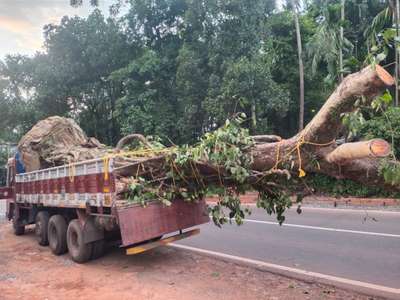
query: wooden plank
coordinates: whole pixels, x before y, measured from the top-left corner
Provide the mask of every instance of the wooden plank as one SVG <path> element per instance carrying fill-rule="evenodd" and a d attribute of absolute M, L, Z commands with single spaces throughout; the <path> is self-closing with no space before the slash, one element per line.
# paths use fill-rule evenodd
<path fill-rule="evenodd" d="M 172 236 L 162 239 L 158 241 L 150 242 L 146 243 L 133 247 L 127 249 L 126 252 L 127 255 L 133 255 L 141 253 L 160 246 L 166 245 L 172 242 L 180 240 L 200 233 L 200 229 L 194 229 L 189 231 Z"/>

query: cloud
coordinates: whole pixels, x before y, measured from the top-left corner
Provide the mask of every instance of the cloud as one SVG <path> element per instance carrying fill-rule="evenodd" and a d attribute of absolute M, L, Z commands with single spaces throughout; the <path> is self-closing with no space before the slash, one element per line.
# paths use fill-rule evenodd
<path fill-rule="evenodd" d="M 1 16 L 0 14 L 0 29 L 9 31 L 15 33 L 20 33 L 29 30 L 31 26 L 30 23 L 24 20 L 13 19 L 13 18 L 6 16 Z"/>
<path fill-rule="evenodd" d="M 50 23 L 58 23 L 65 14 L 71 16 L 76 15 L 85 17 L 94 9 L 88 5 L 88 1 L 84 1 L 86 4 L 78 8 L 74 8 L 69 5 L 70 0 L 0 0 L 0 60 L 7 54 L 13 54 L 17 53 L 30 55 L 40 49 L 43 43 L 43 33 L 42 35 L 43 26 Z M 107 13 L 108 6 L 114 1 L 110 0 L 104 0 L 100 2 L 100 8 Z"/>

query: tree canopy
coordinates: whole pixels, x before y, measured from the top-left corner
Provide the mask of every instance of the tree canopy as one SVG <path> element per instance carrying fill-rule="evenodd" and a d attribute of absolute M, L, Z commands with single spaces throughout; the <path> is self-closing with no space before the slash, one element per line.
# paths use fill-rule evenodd
<path fill-rule="evenodd" d="M 37 121 L 51 115 L 69 116 L 75 119 L 87 133 L 108 144 L 115 144 L 121 136 L 135 132 L 159 137 L 165 144 L 183 144 L 198 141 L 200 136 L 223 125 L 226 119 L 238 112 L 244 112 L 248 116 L 243 125 L 249 129 L 251 134 L 277 134 L 287 138 L 298 131 L 299 89 L 299 71 L 297 65 L 296 33 L 290 3 L 278 9 L 274 0 L 230 1 L 209 0 L 203 1 L 181 0 L 133 0 L 129 1 L 115 1 L 114 6 L 126 5 L 125 14 L 107 17 L 97 8 L 86 18 L 64 16 L 57 25 L 45 25 L 43 29 L 44 39 L 44 50 L 32 56 L 10 55 L 2 60 L 0 66 L 1 139 L 14 142 Z M 322 105 L 325 98 L 334 88 L 341 73 L 350 73 L 371 62 L 391 63 L 394 58 L 393 50 L 394 40 L 391 21 L 382 17 L 382 12 L 390 10 L 390 5 L 381 1 L 345 1 L 345 22 L 340 21 L 340 1 L 312 0 L 299 5 L 299 21 L 302 43 L 304 47 L 305 89 L 305 121 L 310 120 Z M 344 51 L 344 68 L 339 70 L 338 53 Z M 344 42 L 339 41 L 339 26 L 344 27 Z M 80 5 L 83 1 L 71 1 L 71 5 Z"/>

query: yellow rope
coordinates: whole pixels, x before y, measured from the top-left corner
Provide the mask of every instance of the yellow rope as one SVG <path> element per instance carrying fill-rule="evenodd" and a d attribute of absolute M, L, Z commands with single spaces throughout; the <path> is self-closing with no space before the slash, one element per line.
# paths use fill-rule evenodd
<path fill-rule="evenodd" d="M 316 143 L 305 140 L 304 134 L 299 137 L 299 138 L 295 145 L 284 157 L 280 158 L 281 154 L 281 146 L 284 141 L 283 139 L 277 143 L 276 160 L 274 165 L 270 170 L 276 170 L 281 162 L 285 159 L 295 151 L 297 152 L 298 160 L 298 164 L 299 178 L 303 177 L 307 174 L 302 168 L 301 147 L 306 144 L 317 146 L 327 146 L 335 142 L 335 140 L 331 141 L 327 143 Z M 170 153 L 174 150 L 174 146 L 170 148 L 160 149 L 144 149 L 128 151 L 123 151 L 116 153 L 112 153 L 108 154 L 103 157 L 104 169 L 104 179 L 107 180 L 109 179 L 109 161 L 111 158 L 122 157 L 148 157 L 160 154 L 166 153 Z M 187 182 L 186 178 L 179 171 L 177 167 L 173 161 L 172 163 L 173 169 L 175 169 L 179 176 L 186 182 Z M 70 176 L 70 180 L 73 181 L 74 173 L 72 169 L 73 166 L 71 164 Z M 191 165 L 196 181 L 199 183 L 196 172 L 193 170 L 193 166 Z M 220 182 L 222 186 L 222 179 L 221 179 L 219 167 L 217 169 Z"/>
<path fill-rule="evenodd" d="M 168 148 L 164 149 L 144 149 L 128 151 L 123 151 L 116 153 L 110 153 L 104 156 L 103 155 L 104 173 L 104 180 L 108 180 L 109 178 L 109 163 L 110 159 L 120 157 L 148 157 L 163 153 L 169 153 L 173 151 L 173 148 Z"/>
<path fill-rule="evenodd" d="M 305 144 L 317 146 L 327 146 L 335 142 L 335 140 L 325 143 L 318 143 L 306 141 L 305 140 L 304 134 L 299 137 L 299 138 L 295 146 L 281 159 L 279 159 L 280 155 L 280 152 L 281 144 L 284 140 L 279 141 L 277 145 L 276 156 L 276 160 L 275 164 L 271 169 L 271 170 L 275 170 L 277 169 L 279 164 L 291 154 L 295 151 L 297 151 L 297 154 L 299 163 L 299 167 L 298 169 L 299 173 L 298 177 L 300 178 L 305 177 L 306 173 L 302 168 L 301 147 Z"/>
<path fill-rule="evenodd" d="M 304 138 L 302 135 L 301 139 L 303 139 L 297 143 L 296 146 L 298 157 L 299 164 L 299 168 L 298 169 L 299 173 L 298 177 L 301 178 L 305 176 L 306 174 L 304 170 L 302 169 L 302 165 L 301 152 L 300 148 L 304 143 Z"/>
<path fill-rule="evenodd" d="M 278 143 L 277 147 L 276 156 L 276 161 L 274 167 L 273 166 L 272 170 L 276 170 L 278 166 L 279 162 L 280 150 L 282 141 L 284 140 L 282 138 Z"/>
<path fill-rule="evenodd" d="M 70 163 L 68 167 L 68 173 L 70 182 L 74 182 L 75 172 L 75 165 L 74 165 Z"/>
<path fill-rule="evenodd" d="M 103 158 L 104 170 L 104 180 L 107 181 L 108 181 L 109 177 L 109 162 L 110 158 L 108 156 L 104 156 Z"/>

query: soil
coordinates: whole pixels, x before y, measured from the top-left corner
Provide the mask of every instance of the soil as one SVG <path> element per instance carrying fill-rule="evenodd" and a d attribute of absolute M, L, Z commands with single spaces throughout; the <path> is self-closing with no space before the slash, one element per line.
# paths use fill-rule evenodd
<path fill-rule="evenodd" d="M 84 264 L 77 264 L 71 261 L 68 254 L 60 256 L 54 256 L 47 247 L 39 246 L 35 240 L 33 228 L 29 228 L 24 236 L 14 236 L 10 223 L 0 222 L 0 300 L 17 299 L 119 299 L 183 299 L 187 300 L 198 299 L 320 299 L 373 299 L 373 298 L 323 285 L 303 282 L 223 261 L 166 246 L 136 256 L 126 256 L 123 250 L 115 246 L 110 248 L 104 257 Z"/>

